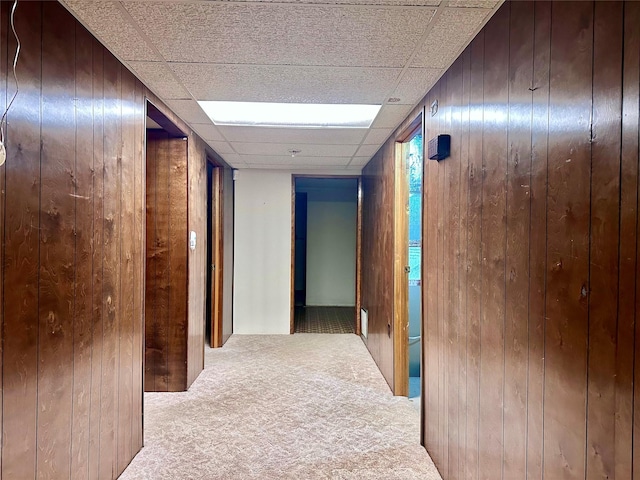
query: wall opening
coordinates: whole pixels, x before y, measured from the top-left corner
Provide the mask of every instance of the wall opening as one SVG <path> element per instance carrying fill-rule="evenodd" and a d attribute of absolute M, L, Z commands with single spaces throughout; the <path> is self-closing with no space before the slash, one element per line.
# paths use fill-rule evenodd
<path fill-rule="evenodd" d="M 359 325 L 359 278 L 358 274 L 359 230 L 359 194 L 360 182 L 358 177 L 324 178 L 295 176 L 293 180 L 292 265 L 292 333 L 357 333 Z"/>

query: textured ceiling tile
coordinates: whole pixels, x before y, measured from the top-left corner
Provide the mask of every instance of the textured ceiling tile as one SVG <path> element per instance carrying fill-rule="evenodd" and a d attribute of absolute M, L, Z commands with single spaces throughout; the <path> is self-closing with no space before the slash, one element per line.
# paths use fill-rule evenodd
<path fill-rule="evenodd" d="M 354 167 L 360 167 L 360 168 L 364 166 L 369 162 L 371 158 L 370 156 L 365 156 L 367 157 L 354 157 L 349 166 Z"/>
<path fill-rule="evenodd" d="M 282 156 L 243 155 L 241 156 L 247 165 L 259 165 L 264 167 L 276 165 L 287 165 L 296 167 L 313 166 L 346 166 L 349 162 L 351 158 L 349 157 L 311 157 L 301 156 L 291 157 L 290 155 Z"/>
<path fill-rule="evenodd" d="M 171 67 L 189 91 L 199 100 L 249 101 L 301 103 L 348 103 L 381 104 L 395 84 L 402 70 L 395 68 L 318 67 L 296 66 L 228 65 L 171 63 Z"/>
<path fill-rule="evenodd" d="M 436 82 L 442 73 L 442 69 L 418 68 L 409 68 L 404 74 L 400 83 L 394 92 L 391 96 L 401 99 L 399 104 L 415 105 Z"/>
<path fill-rule="evenodd" d="M 445 69 L 456 59 L 458 54 L 472 39 L 474 34 L 488 18 L 491 9 L 450 8 L 443 10 L 442 14 L 437 20 L 424 43 L 420 48 L 413 62 L 413 66 Z"/>
<path fill-rule="evenodd" d="M 368 145 L 372 144 L 379 145 L 383 144 L 393 131 L 393 129 L 389 128 L 382 129 L 376 128 L 372 128 L 367 135 L 363 143 Z"/>
<path fill-rule="evenodd" d="M 220 155 L 230 154 L 234 154 L 236 153 L 234 149 L 226 142 L 207 141 L 208 144 L 212 147 L 214 151 Z"/>
<path fill-rule="evenodd" d="M 198 103 L 193 100 L 167 100 L 168 106 L 183 120 L 188 123 L 211 124 L 211 121 L 198 104 Z"/>
<path fill-rule="evenodd" d="M 171 70 L 162 62 L 145 62 L 129 61 L 128 64 L 133 69 L 136 74 L 151 90 L 164 99 L 191 99 L 190 94 L 174 76 Z"/>
<path fill-rule="evenodd" d="M 77 0 L 66 0 L 62 3 L 67 6 L 74 15 L 105 44 L 110 51 L 123 60 L 156 61 L 161 60 L 155 52 L 143 39 L 128 19 L 123 18 L 122 12 L 117 2 Z"/>
<path fill-rule="evenodd" d="M 213 123 L 203 124 L 192 123 L 191 126 L 198 135 L 208 142 L 221 142 L 225 141 L 225 139 Z"/>
<path fill-rule="evenodd" d="M 483 8 L 492 9 L 503 2 L 503 0 L 448 0 L 448 7 L 458 7 L 479 8 Z"/>
<path fill-rule="evenodd" d="M 402 67 L 409 58 L 434 14 L 436 8 L 426 7 L 392 8 L 347 6 L 339 8 L 323 5 L 312 5 L 245 3 L 205 3 L 133 2 L 124 5 L 153 42 L 167 61 L 240 64 L 309 65 Z"/>
<path fill-rule="evenodd" d="M 397 127 L 399 123 L 403 121 L 410 112 L 413 107 L 410 105 L 384 105 L 372 125 L 372 128 L 388 128 L 393 129 Z"/>
<path fill-rule="evenodd" d="M 335 145 L 342 144 L 359 145 L 368 130 L 363 128 L 352 128 L 334 129 L 324 128 L 320 129 L 294 128 L 248 127 L 244 126 L 219 126 L 218 128 L 225 138 L 231 142 L 275 143 L 306 144 L 330 144 Z"/>
<path fill-rule="evenodd" d="M 288 150 L 301 150 L 297 156 L 313 157 L 350 157 L 356 152 L 357 145 L 310 145 L 312 144 L 299 145 L 288 143 L 283 144 L 267 143 L 231 143 L 237 153 L 244 155 L 281 156 L 287 156 L 292 157 Z"/>
<path fill-rule="evenodd" d="M 232 167 L 237 168 L 246 168 L 247 166 L 242 156 L 235 154 L 221 154 L 222 158 Z"/>
<path fill-rule="evenodd" d="M 359 5 L 382 6 L 439 6 L 442 0 L 261 0 L 261 2 L 266 3 L 276 2 L 279 3 L 304 4 L 320 4 L 343 5 Z M 237 2 L 252 2 L 256 0 L 233 0 Z M 476 0 L 481 2 L 486 0 Z M 475 0 L 470 0 L 468 1 L 472 2 Z"/>
<path fill-rule="evenodd" d="M 358 150 L 356 154 L 356 156 L 362 157 L 366 157 L 370 158 L 379 150 L 380 146 L 381 145 L 362 145 Z"/>

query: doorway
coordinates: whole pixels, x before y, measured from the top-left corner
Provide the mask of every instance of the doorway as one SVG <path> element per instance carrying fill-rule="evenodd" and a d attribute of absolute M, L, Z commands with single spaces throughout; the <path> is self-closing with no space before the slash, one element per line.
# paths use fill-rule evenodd
<path fill-rule="evenodd" d="M 397 389 L 396 393 L 419 401 L 422 372 L 421 362 L 422 316 L 422 207 L 423 171 L 424 167 L 423 154 L 424 149 L 422 115 L 420 115 L 411 124 L 396 144 L 396 204 L 395 249 L 396 253 L 395 276 L 395 301 L 394 366 Z"/>
<path fill-rule="evenodd" d="M 361 223 L 361 182 L 359 177 L 325 177 L 294 175 L 292 185 L 292 230 L 291 291 L 291 333 L 359 333 L 360 328 L 359 307 L 360 264 L 359 260 Z"/>
<path fill-rule="evenodd" d="M 223 315 L 223 281 L 225 268 L 223 250 L 223 210 L 224 169 L 208 159 L 207 164 L 207 235 L 209 240 L 207 244 L 207 271 L 206 332 L 206 342 L 213 348 L 221 347 L 225 341 Z"/>

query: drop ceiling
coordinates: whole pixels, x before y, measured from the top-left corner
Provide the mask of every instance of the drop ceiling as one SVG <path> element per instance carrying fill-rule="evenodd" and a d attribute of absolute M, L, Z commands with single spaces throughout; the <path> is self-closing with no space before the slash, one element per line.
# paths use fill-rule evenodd
<path fill-rule="evenodd" d="M 498 7 L 502 0 L 317 0 L 241 1 L 193 0 L 120 1 L 64 0 L 63 4 L 157 95 L 200 135 L 227 163 L 236 168 L 315 169 L 343 170 L 347 173 L 359 172 L 399 124 L 457 57 Z M 350 103 L 381 104 L 382 108 L 370 128 L 310 129 L 227 126 L 215 126 L 197 104 L 201 100 L 314 103 Z M 301 152 L 291 157 L 292 150 Z"/>

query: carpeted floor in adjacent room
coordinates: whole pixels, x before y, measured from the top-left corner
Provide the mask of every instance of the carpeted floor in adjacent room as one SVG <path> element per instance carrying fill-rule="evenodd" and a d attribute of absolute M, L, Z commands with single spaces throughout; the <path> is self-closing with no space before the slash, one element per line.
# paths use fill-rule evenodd
<path fill-rule="evenodd" d="M 124 473 L 121 479 L 297 479 L 349 479 L 422 480 L 441 479 L 427 452 L 419 444 L 419 413 L 407 398 L 393 396 L 360 338 L 355 335 L 297 334 L 276 336 L 232 336 L 222 349 L 206 350 L 205 369 L 187 393 L 145 393 L 144 418 L 145 446 Z"/>

